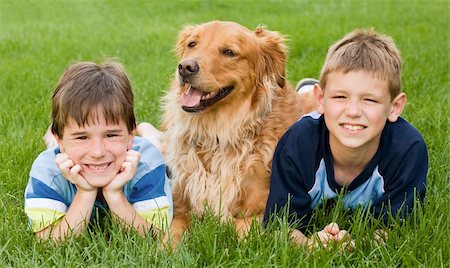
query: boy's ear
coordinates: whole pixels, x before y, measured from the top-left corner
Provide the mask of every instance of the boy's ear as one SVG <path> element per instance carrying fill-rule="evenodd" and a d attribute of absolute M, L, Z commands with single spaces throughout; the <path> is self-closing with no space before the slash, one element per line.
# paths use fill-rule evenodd
<path fill-rule="evenodd" d="M 396 122 L 398 118 L 402 112 L 406 104 L 407 98 L 405 93 L 403 92 L 396 96 L 392 102 L 391 106 L 391 110 L 388 116 L 388 120 L 391 122 Z"/>
<path fill-rule="evenodd" d="M 130 138 L 128 142 L 127 148 L 129 149 L 127 150 L 131 150 L 132 148 L 133 143 L 135 135 L 136 135 L 136 129 L 134 129 L 130 134 Z"/>
<path fill-rule="evenodd" d="M 324 97 L 322 87 L 321 89 L 320 84 L 316 83 L 313 87 L 314 96 L 316 104 L 317 111 L 321 114 L 325 113 L 324 112 Z"/>

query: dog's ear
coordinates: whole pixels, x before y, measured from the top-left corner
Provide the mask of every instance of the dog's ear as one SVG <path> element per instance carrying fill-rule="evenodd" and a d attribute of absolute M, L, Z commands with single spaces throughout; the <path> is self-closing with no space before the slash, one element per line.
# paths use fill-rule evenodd
<path fill-rule="evenodd" d="M 177 42 L 175 49 L 175 51 L 178 57 L 181 58 L 182 54 L 183 56 L 184 51 L 188 44 L 187 43 L 189 39 L 190 36 L 192 35 L 193 31 L 196 27 L 195 25 L 186 25 L 179 33 L 178 35 Z"/>
<path fill-rule="evenodd" d="M 260 52 L 259 54 L 260 56 L 257 63 L 257 75 L 261 83 L 263 83 L 263 80 L 269 79 L 269 81 L 276 83 L 279 87 L 283 88 L 285 84 L 286 60 L 287 47 L 284 43 L 286 39 L 284 36 L 277 32 L 267 30 L 262 26 L 258 26 L 254 32 L 258 40 Z"/>

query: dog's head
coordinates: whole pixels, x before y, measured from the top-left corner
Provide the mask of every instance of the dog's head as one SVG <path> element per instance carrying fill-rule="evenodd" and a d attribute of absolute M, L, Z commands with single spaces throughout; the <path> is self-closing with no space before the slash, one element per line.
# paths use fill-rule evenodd
<path fill-rule="evenodd" d="M 179 86 L 179 103 L 184 111 L 192 113 L 205 112 L 221 108 L 235 109 L 236 105 L 252 107 L 261 103 L 271 101 L 274 91 L 283 88 L 285 84 L 285 72 L 286 50 L 284 43 L 284 37 L 279 34 L 260 27 L 253 31 L 233 22 L 212 21 L 204 24 L 193 26 L 187 26 L 180 32 L 176 48 L 177 54 L 180 59 L 176 75 Z"/>

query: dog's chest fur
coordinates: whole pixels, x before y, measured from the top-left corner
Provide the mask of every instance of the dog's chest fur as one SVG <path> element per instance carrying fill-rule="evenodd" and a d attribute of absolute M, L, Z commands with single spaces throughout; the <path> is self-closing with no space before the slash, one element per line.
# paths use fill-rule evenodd
<path fill-rule="evenodd" d="M 224 218 L 237 217 L 239 213 L 243 213 L 241 206 L 241 202 L 249 190 L 243 182 L 253 179 L 256 168 L 268 170 L 264 165 L 260 157 L 255 157 L 254 143 L 253 139 L 242 140 L 239 147 L 232 148 L 228 147 L 224 148 L 219 146 L 220 145 L 204 147 L 188 145 L 178 147 L 178 153 L 174 149 L 171 159 L 173 159 L 172 170 L 174 179 L 174 187 L 180 187 L 186 198 L 189 203 L 190 210 L 195 214 L 202 215 L 205 209 L 211 209 L 215 215 L 219 215 Z M 264 178 L 257 178 L 261 180 L 268 180 L 269 172 Z"/>

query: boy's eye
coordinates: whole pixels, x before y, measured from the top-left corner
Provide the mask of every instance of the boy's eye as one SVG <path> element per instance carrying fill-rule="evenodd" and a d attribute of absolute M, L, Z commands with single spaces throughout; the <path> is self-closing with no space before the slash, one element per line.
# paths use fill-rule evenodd
<path fill-rule="evenodd" d="M 368 102 L 377 103 L 377 100 L 369 98 L 365 98 L 367 99 L 363 99 Z"/>
<path fill-rule="evenodd" d="M 107 136 L 108 138 L 120 136 L 117 134 L 107 134 Z"/>
<path fill-rule="evenodd" d="M 79 136 L 74 139 L 81 140 L 86 140 L 87 138 L 87 136 Z"/>
<path fill-rule="evenodd" d="M 337 99 L 343 99 L 346 97 L 343 95 L 335 95 L 337 96 L 333 96 L 332 98 Z"/>

